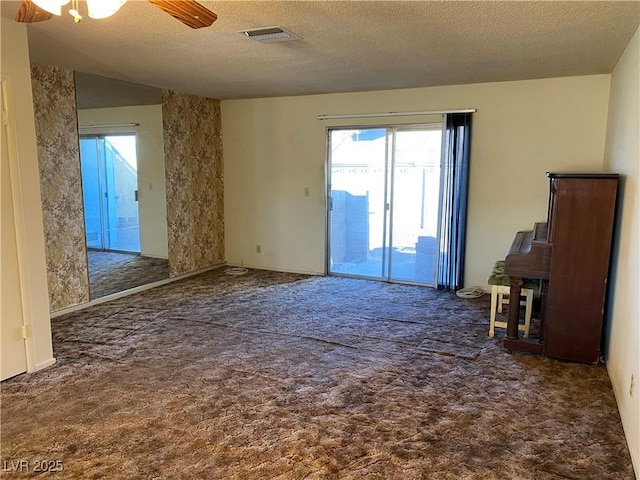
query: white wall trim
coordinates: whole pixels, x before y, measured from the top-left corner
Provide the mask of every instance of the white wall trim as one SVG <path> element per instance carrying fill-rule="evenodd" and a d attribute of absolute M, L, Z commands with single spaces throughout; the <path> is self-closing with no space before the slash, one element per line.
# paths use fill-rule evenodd
<path fill-rule="evenodd" d="M 633 431 L 632 425 L 629 424 L 629 419 L 620 409 L 621 402 L 618 396 L 618 392 L 628 392 L 624 385 L 619 385 L 616 376 L 611 374 L 609 370 L 609 363 L 606 363 L 607 372 L 612 385 L 612 389 L 620 415 L 620 417 L 628 448 L 630 452 L 633 467 L 636 474 L 640 471 L 640 464 L 638 461 L 638 455 L 633 453 L 639 451 L 640 445 L 635 445 L 634 440 L 635 440 L 634 436 L 629 433 Z"/>
<path fill-rule="evenodd" d="M 325 276 L 324 272 L 302 270 L 278 268 L 271 267 L 250 265 L 245 263 L 241 264 L 233 263 L 227 263 L 226 266 L 231 267 L 239 267 L 258 270 L 271 271 L 285 273 L 299 274 L 315 276 Z"/>
<path fill-rule="evenodd" d="M 16 121 L 14 112 L 15 106 L 13 95 L 13 80 L 10 75 L 0 74 L 0 93 L 3 97 L 2 126 L 5 131 L 5 140 L 7 144 L 7 160 L 9 169 L 8 173 L 11 199 L 13 210 L 13 236 L 15 240 L 17 261 L 17 271 L 20 299 L 19 303 L 22 313 L 21 323 L 24 331 L 31 331 L 30 335 L 24 335 L 24 342 L 27 373 L 37 368 L 36 363 L 36 354 L 33 336 L 34 315 L 31 308 L 31 285 L 28 271 L 27 236 L 25 221 L 27 217 L 23 203 L 24 194 L 21 181 L 17 142 Z"/>
<path fill-rule="evenodd" d="M 45 360 L 47 361 L 39 362 L 37 363 L 34 371 L 38 371 L 42 369 L 46 368 L 56 363 L 56 359 L 52 357 L 52 358 Z M 29 372 L 27 373 L 31 373 L 33 372 Z"/>

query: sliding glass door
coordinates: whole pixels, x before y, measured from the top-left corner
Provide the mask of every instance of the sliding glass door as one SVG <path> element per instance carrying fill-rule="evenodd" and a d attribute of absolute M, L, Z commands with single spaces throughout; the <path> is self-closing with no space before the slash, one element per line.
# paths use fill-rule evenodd
<path fill-rule="evenodd" d="M 88 248 L 103 250 L 111 250 L 140 253 L 139 219 L 137 198 L 138 192 L 137 180 L 136 139 L 135 135 L 119 135 L 99 136 L 80 136 L 80 151 L 85 219 L 86 243 Z"/>
<path fill-rule="evenodd" d="M 413 127 L 338 129 L 329 129 L 329 188 L 328 209 L 329 239 L 328 272 L 332 274 L 345 275 L 431 285 L 435 284 L 438 253 L 437 231 L 439 214 L 442 125 L 436 124 Z"/>

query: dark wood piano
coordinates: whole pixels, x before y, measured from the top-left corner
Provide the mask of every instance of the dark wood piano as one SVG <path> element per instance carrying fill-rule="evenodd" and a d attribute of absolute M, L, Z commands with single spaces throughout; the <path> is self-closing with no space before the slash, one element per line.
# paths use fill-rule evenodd
<path fill-rule="evenodd" d="M 549 205 L 546 223 L 536 223 L 531 231 L 518 232 L 505 259 L 505 273 L 510 276 L 510 299 L 506 338 L 503 345 L 510 351 L 523 351 L 543 354 L 550 357 L 578 362 L 595 363 L 599 360 L 602 333 L 618 182 L 618 174 L 546 173 L 550 181 Z M 518 337 L 519 303 L 522 278 L 538 278 L 542 280 L 541 324 L 539 339 L 524 339 Z"/>

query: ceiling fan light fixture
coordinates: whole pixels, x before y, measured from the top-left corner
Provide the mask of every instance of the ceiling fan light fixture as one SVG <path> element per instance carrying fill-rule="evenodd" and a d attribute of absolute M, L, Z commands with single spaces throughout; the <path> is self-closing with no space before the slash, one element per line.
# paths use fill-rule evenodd
<path fill-rule="evenodd" d="M 106 18 L 116 13 L 124 4 L 127 0 L 87 0 L 87 8 L 89 17 L 96 19 L 101 19 Z"/>
<path fill-rule="evenodd" d="M 44 10 L 52 14 L 59 16 L 61 15 L 61 9 L 63 5 L 67 4 L 71 0 L 32 0 L 35 5 Z"/>
<path fill-rule="evenodd" d="M 150 4 L 171 16 L 190 28 L 197 29 L 211 26 L 217 18 L 216 14 L 195 0 L 147 0 Z M 51 19 L 54 14 L 60 17 L 63 5 L 71 3 L 70 13 L 76 23 L 80 23 L 82 19 L 79 6 L 80 0 L 21 0 L 19 9 L 14 18 L 16 22 L 25 23 L 35 23 Z M 86 0 L 88 16 L 94 19 L 103 19 L 115 14 L 125 4 L 127 0 Z"/>

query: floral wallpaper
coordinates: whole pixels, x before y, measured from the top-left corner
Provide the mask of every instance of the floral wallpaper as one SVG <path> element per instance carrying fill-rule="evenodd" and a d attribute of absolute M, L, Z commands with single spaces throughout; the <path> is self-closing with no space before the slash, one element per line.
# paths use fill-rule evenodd
<path fill-rule="evenodd" d="M 219 264 L 224 262 L 223 176 L 222 157 L 222 132 L 220 102 L 216 100 L 164 90 L 162 95 L 166 182 L 168 236 L 170 276 L 176 276 Z"/>
<path fill-rule="evenodd" d="M 56 311 L 89 301 L 89 288 L 83 211 L 74 76 L 73 71 L 45 65 L 32 64 L 31 72 L 42 204 L 50 310 Z"/>

